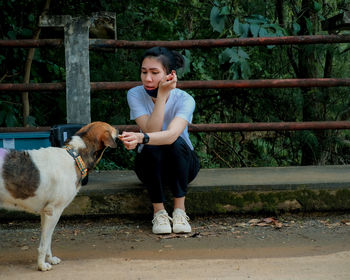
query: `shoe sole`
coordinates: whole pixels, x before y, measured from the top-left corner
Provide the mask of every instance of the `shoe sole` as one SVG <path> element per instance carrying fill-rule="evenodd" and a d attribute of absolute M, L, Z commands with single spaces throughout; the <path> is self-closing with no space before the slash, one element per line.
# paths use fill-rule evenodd
<path fill-rule="evenodd" d="M 161 235 L 164 234 L 169 234 L 172 232 L 170 231 L 168 232 L 153 232 L 153 234 Z"/>
<path fill-rule="evenodd" d="M 190 233 L 193 231 L 180 231 L 182 230 L 178 231 L 174 231 L 173 229 L 173 233 Z"/>

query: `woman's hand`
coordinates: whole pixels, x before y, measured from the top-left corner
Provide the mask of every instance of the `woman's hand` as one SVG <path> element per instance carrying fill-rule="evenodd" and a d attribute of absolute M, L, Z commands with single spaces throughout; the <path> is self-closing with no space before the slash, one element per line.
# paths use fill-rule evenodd
<path fill-rule="evenodd" d="M 173 71 L 168 75 L 164 76 L 162 80 L 159 82 L 158 97 L 168 97 L 171 90 L 176 88 L 177 78 L 176 72 L 175 70 L 171 70 Z"/>
<path fill-rule="evenodd" d="M 143 134 L 141 133 L 129 132 L 125 132 L 125 131 L 120 135 L 118 137 L 123 143 L 126 149 L 131 150 L 136 148 L 139 143 L 142 143 L 143 138 Z"/>

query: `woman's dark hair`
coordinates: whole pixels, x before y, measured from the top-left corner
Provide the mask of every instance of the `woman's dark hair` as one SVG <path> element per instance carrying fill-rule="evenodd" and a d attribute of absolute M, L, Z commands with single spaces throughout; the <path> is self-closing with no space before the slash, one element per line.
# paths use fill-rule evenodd
<path fill-rule="evenodd" d="M 184 65 L 184 59 L 182 55 L 176 51 L 170 50 L 164 47 L 155 47 L 148 49 L 144 54 L 141 59 L 141 63 L 140 64 L 142 65 L 143 60 L 148 57 L 154 57 L 159 61 L 161 62 L 165 69 L 167 74 L 170 74 L 172 70 L 176 70 L 183 67 Z"/>

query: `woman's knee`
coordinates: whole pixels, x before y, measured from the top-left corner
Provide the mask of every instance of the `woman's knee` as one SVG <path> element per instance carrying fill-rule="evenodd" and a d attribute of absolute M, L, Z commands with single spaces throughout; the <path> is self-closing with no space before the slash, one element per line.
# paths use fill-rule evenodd
<path fill-rule="evenodd" d="M 149 163 L 153 162 L 158 163 L 160 163 L 162 160 L 162 151 L 161 146 L 159 146 L 145 145 L 142 150 L 140 154 L 140 158 Z"/>
<path fill-rule="evenodd" d="M 177 156 L 181 155 L 185 156 L 191 153 L 191 149 L 182 137 L 178 137 L 176 141 L 172 144 L 168 146 L 168 151 L 169 153 Z"/>

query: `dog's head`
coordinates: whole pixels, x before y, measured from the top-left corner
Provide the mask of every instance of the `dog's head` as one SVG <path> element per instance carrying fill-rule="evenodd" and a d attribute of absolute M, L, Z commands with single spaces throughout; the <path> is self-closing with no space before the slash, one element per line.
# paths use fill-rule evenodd
<path fill-rule="evenodd" d="M 88 170 L 93 169 L 100 160 L 104 152 L 107 147 L 116 148 L 117 146 L 116 140 L 118 133 L 117 129 L 108 124 L 104 122 L 93 122 L 79 129 L 72 138 L 69 143 L 82 157 Z"/>

